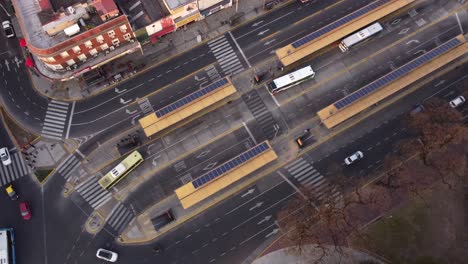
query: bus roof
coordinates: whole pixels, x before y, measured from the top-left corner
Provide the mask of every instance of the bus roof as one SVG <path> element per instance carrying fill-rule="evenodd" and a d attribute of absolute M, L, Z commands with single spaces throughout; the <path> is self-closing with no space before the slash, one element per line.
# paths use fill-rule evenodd
<path fill-rule="evenodd" d="M 383 28 L 380 23 L 377 22 L 347 37 L 342 41 L 345 45 L 349 47 L 357 43 L 363 39 L 367 38 L 383 30 Z"/>
<path fill-rule="evenodd" d="M 8 235 L 6 230 L 0 230 L 0 263 L 8 263 Z"/>
<path fill-rule="evenodd" d="M 273 82 L 276 88 L 286 86 L 293 82 L 310 76 L 314 74 L 314 72 L 310 65 L 305 67 L 298 70 L 283 76 L 276 79 Z"/>

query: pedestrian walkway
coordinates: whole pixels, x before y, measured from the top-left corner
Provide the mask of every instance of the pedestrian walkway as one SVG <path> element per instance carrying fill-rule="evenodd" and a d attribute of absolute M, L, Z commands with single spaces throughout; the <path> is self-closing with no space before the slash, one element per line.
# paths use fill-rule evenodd
<path fill-rule="evenodd" d="M 254 90 L 242 95 L 242 98 L 251 112 L 262 129 L 267 139 L 272 139 L 280 133 L 280 128 L 276 121 L 269 110 L 267 108 L 262 99 L 258 94 L 257 90 Z"/>
<path fill-rule="evenodd" d="M 72 154 L 60 164 L 57 168 L 57 172 L 61 175 L 67 180 L 69 179 L 72 173 L 73 172 L 78 168 L 80 164 L 80 160 L 74 155 Z"/>
<path fill-rule="evenodd" d="M 130 223 L 134 218 L 135 220 L 135 214 L 123 204 L 124 203 L 118 202 L 111 211 L 106 221 L 109 226 L 117 232 L 117 234 L 121 234 L 124 230 Z"/>
<path fill-rule="evenodd" d="M 0 186 L 3 186 L 16 180 L 23 176 L 28 174 L 31 172 L 29 167 L 26 164 L 22 156 L 19 152 L 14 152 L 16 153 L 10 153 L 12 163 L 9 165 L 5 166 L 2 164 L 0 164 Z"/>
<path fill-rule="evenodd" d="M 104 189 L 100 186 L 98 182 L 98 178 L 94 177 L 90 177 L 78 185 L 75 189 L 80 195 L 93 209 L 97 209 L 103 205 L 107 202 L 112 198 L 112 193 Z"/>
<path fill-rule="evenodd" d="M 68 118 L 69 109 L 70 107 L 70 103 L 57 101 L 53 99 L 49 104 L 47 110 L 43 126 L 41 135 L 48 138 L 52 139 L 61 140 L 64 136 L 63 134 L 66 127 L 66 122 Z"/>
<path fill-rule="evenodd" d="M 243 71 L 244 68 L 232 46 L 225 37 L 227 35 L 223 35 L 213 40 L 208 42 L 208 46 L 220 65 L 223 71 L 224 75 L 234 75 Z"/>
<path fill-rule="evenodd" d="M 337 204 L 342 198 L 342 196 L 335 186 L 330 185 L 323 175 L 314 168 L 311 163 L 310 163 L 303 158 L 299 157 L 284 167 L 288 173 L 290 175 L 300 184 L 306 188 L 310 188 L 316 197 L 320 202 L 329 201 L 334 200 Z"/>

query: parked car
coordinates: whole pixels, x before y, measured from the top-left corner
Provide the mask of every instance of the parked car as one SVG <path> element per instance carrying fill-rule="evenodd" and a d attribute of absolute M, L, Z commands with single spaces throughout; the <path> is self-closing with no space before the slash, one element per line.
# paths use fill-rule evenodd
<path fill-rule="evenodd" d="M 346 165 L 350 165 L 356 162 L 364 157 L 363 153 L 360 151 L 356 151 L 355 153 L 347 157 L 345 160 Z"/>
<path fill-rule="evenodd" d="M 21 215 L 24 220 L 30 220 L 32 216 L 29 204 L 27 201 L 23 201 L 25 202 L 21 202 L 19 205 Z"/>
<path fill-rule="evenodd" d="M 97 251 L 96 256 L 97 258 L 105 260 L 109 262 L 116 262 L 118 258 L 118 254 L 115 252 L 101 248 L 100 247 Z"/>
<path fill-rule="evenodd" d="M 8 148 L 5 147 L 0 149 L 0 158 L 4 166 L 7 166 L 11 164 L 11 158 L 9 153 Z"/>
<path fill-rule="evenodd" d="M 459 96 L 455 98 L 449 102 L 450 106 L 453 108 L 455 108 L 461 105 L 466 101 L 464 97 L 463 96 Z"/>
<path fill-rule="evenodd" d="M 5 34 L 7 38 L 11 38 L 15 37 L 15 33 L 11 23 L 9 20 L 6 20 L 2 22 L 2 24 Z"/>
<path fill-rule="evenodd" d="M 171 210 L 170 209 L 155 218 L 152 219 L 153 226 L 154 226 L 157 231 L 171 222 L 175 220 Z"/>
<path fill-rule="evenodd" d="M 12 185 L 11 184 L 6 187 L 6 191 L 11 200 L 17 200 L 18 198 L 18 196 Z"/>

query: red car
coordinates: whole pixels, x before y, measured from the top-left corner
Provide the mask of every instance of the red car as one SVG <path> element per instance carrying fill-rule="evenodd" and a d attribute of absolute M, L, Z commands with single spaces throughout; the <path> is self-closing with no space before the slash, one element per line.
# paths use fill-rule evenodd
<path fill-rule="evenodd" d="M 27 220 L 31 219 L 32 215 L 30 210 L 29 203 L 27 202 L 21 202 L 19 205 L 22 218 L 25 220 Z"/>

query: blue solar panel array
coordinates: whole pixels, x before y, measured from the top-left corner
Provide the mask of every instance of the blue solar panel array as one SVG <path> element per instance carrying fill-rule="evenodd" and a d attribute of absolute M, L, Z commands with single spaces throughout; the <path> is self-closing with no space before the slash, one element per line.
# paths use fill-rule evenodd
<path fill-rule="evenodd" d="M 409 72 L 426 63 L 436 57 L 452 49 L 457 46 L 462 42 L 455 38 L 420 56 L 386 75 L 378 79 L 367 85 L 355 92 L 349 95 L 334 103 L 334 105 L 338 110 L 354 102 L 360 98 L 367 95 L 380 88 L 401 77 Z"/>
<path fill-rule="evenodd" d="M 228 83 L 228 81 L 227 77 L 224 78 L 219 80 L 203 88 L 172 103 L 162 108 L 157 111 L 156 112 L 157 117 L 160 118 L 165 115 L 166 115 L 191 102 L 223 86 Z"/>
<path fill-rule="evenodd" d="M 233 159 L 225 163 L 214 169 L 208 173 L 198 178 L 192 182 L 194 188 L 198 188 L 229 171 L 246 162 L 250 160 L 271 148 L 267 143 L 268 142 L 263 142 Z"/>
<path fill-rule="evenodd" d="M 335 21 L 308 35 L 292 43 L 292 47 L 296 48 L 300 47 L 319 37 L 324 35 L 341 26 L 353 20 L 366 14 L 380 6 L 392 0 L 378 0 L 354 12 L 347 15 L 340 19 Z"/>

